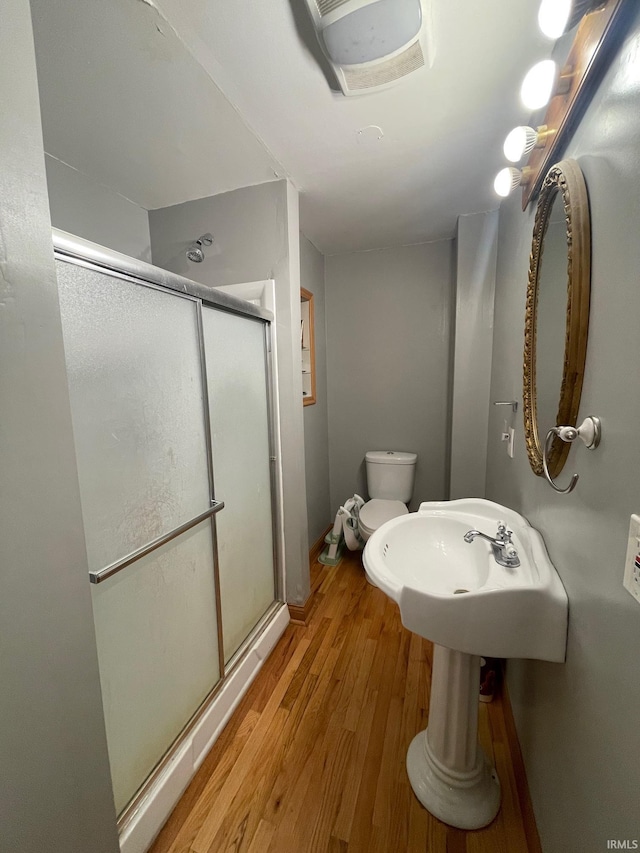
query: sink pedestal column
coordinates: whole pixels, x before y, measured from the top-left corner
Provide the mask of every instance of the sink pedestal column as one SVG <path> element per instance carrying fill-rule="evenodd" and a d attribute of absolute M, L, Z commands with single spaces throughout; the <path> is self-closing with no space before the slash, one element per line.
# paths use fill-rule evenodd
<path fill-rule="evenodd" d="M 477 736 L 480 668 L 480 658 L 434 644 L 433 664 L 428 727 L 411 741 L 407 756 L 407 771 L 414 793 L 429 812 L 447 824 L 463 829 L 476 829 L 487 825 L 494 819 L 500 807 L 500 785 L 496 774 L 480 747 Z"/>

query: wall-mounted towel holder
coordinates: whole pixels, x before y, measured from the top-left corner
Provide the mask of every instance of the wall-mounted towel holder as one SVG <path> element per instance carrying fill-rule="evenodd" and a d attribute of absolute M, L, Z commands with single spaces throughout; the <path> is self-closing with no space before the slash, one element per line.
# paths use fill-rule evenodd
<path fill-rule="evenodd" d="M 599 418 L 594 416 L 587 416 L 579 427 L 565 426 L 556 426 L 547 431 L 543 452 L 543 468 L 544 476 L 555 491 L 562 494 L 568 494 L 573 491 L 579 478 L 578 474 L 573 475 L 568 486 L 563 489 L 555 483 L 549 472 L 547 459 L 553 439 L 557 435 L 563 442 L 572 443 L 579 437 L 588 449 L 595 450 L 601 441 L 601 422 Z"/>

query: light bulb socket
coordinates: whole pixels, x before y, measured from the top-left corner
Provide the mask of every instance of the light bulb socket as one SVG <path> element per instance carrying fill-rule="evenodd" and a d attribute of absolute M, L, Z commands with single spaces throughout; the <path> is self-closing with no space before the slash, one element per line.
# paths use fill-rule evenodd
<path fill-rule="evenodd" d="M 537 134 L 537 139 L 535 148 L 544 148 L 548 143 L 557 133 L 557 129 L 548 127 L 547 125 L 542 125 L 538 127 Z"/>
<path fill-rule="evenodd" d="M 554 97 L 558 95 L 567 95 L 571 90 L 575 75 L 575 71 L 573 67 L 569 65 L 565 65 L 562 69 L 553 93 Z"/>

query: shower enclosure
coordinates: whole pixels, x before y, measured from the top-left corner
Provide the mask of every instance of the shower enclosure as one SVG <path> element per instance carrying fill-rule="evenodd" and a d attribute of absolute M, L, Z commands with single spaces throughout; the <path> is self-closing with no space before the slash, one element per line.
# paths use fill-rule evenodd
<path fill-rule="evenodd" d="M 176 761 L 182 746 L 265 630 L 276 621 L 283 627 L 282 583 L 278 557 L 277 456 L 272 406 L 271 313 L 251 304 L 58 232 L 54 232 L 60 301 L 93 606 L 105 721 L 115 803 L 123 829 Z M 206 752 L 192 758 L 193 770 Z M 208 731 L 201 738 L 212 740 L 216 732 Z"/>

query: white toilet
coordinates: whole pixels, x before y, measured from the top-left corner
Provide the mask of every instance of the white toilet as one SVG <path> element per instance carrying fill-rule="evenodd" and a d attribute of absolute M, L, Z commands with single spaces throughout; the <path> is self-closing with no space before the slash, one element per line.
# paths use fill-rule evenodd
<path fill-rule="evenodd" d="M 361 507 L 359 514 L 359 532 L 365 543 L 377 528 L 391 519 L 408 513 L 407 504 L 412 497 L 417 459 L 417 454 L 408 452 L 384 451 L 368 451 L 365 456 L 368 491 L 370 500 Z"/>

